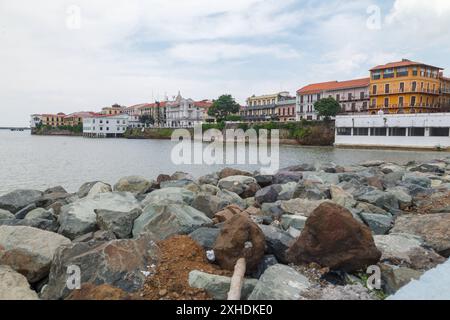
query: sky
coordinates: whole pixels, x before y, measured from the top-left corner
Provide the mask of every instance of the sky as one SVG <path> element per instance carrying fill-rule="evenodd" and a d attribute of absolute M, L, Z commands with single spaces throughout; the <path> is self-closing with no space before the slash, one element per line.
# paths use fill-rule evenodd
<path fill-rule="evenodd" d="M 294 94 L 297 89 L 310 83 L 367 77 L 370 67 L 405 58 L 430 64 L 450 70 L 450 0 L 213 0 L 44 0 L 36 1 L 14 0 L 0 0 L 0 126 L 29 126 L 30 114 L 84 111 L 96 111 L 116 103 L 128 106 L 174 96 L 180 91 L 183 96 L 199 100 L 216 98 L 222 94 L 231 94 L 243 105 L 247 96 L 287 91 Z"/>

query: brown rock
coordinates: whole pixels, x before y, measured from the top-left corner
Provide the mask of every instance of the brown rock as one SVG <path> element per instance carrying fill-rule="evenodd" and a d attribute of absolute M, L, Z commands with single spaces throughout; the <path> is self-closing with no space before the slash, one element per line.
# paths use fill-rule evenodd
<path fill-rule="evenodd" d="M 173 180 L 172 179 L 170 175 L 163 174 L 162 174 L 158 175 L 156 182 L 158 186 L 162 182 L 169 181 Z"/>
<path fill-rule="evenodd" d="M 224 222 L 231 219 L 233 216 L 242 212 L 242 209 L 238 206 L 233 204 L 228 206 L 221 211 L 217 212 L 214 216 L 214 221 L 216 221 L 219 223 Z"/>
<path fill-rule="evenodd" d="M 244 199 L 251 198 L 249 197 L 254 197 L 255 195 L 261 188 L 258 183 L 250 183 L 245 190 L 240 196 Z"/>
<path fill-rule="evenodd" d="M 119 288 L 111 286 L 107 284 L 98 285 L 98 286 L 90 283 L 86 283 L 81 286 L 81 289 L 72 291 L 72 292 L 67 298 L 67 300 L 140 300 L 141 298 L 137 295 L 126 292 Z"/>
<path fill-rule="evenodd" d="M 381 257 L 381 253 L 376 247 L 370 229 L 353 218 L 352 214 L 346 209 L 336 204 L 326 202 L 317 207 L 306 222 L 305 227 L 300 236 L 287 251 L 288 260 L 295 263 L 306 264 L 314 262 L 322 266 L 349 272 L 358 270 L 366 266 L 376 264 Z"/>
<path fill-rule="evenodd" d="M 251 215 L 256 216 L 262 216 L 263 214 L 261 210 L 262 209 L 257 208 L 253 206 L 248 208 L 244 211 L 244 212 L 251 216 Z"/>
<path fill-rule="evenodd" d="M 382 190 L 384 190 L 383 182 L 382 182 L 381 178 L 377 177 L 378 176 L 374 176 L 372 177 L 368 177 L 367 179 L 367 183 L 368 185 L 376 188 Z"/>
<path fill-rule="evenodd" d="M 214 251 L 218 264 L 224 269 L 233 271 L 236 261 L 240 258 L 244 257 L 246 260 L 247 273 L 255 270 L 264 255 L 265 247 L 265 238 L 261 229 L 244 212 L 233 216 L 230 220 L 226 221 L 214 245 Z"/>
<path fill-rule="evenodd" d="M 219 173 L 219 178 L 221 179 L 226 178 L 232 176 L 252 176 L 252 174 L 248 172 L 232 168 L 223 168 Z"/>

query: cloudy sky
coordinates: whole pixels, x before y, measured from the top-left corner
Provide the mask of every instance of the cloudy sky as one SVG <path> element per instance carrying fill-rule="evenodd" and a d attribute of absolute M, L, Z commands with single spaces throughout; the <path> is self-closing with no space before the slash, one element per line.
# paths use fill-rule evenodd
<path fill-rule="evenodd" d="M 367 70 L 372 66 L 403 58 L 421 61 L 442 67 L 450 70 L 450 0 L 244 0 L 69 0 L 0 0 L 0 89 L 1 107 L 0 126 L 13 125 L 28 125 L 29 114 L 96 110 L 114 103 L 130 105 L 173 96 L 180 90 L 183 96 L 199 99 L 214 98 L 224 93 L 232 93 L 241 104 L 248 95 L 269 93 L 285 90 L 293 92 L 307 83 L 334 80 L 344 80 L 368 75 Z"/>

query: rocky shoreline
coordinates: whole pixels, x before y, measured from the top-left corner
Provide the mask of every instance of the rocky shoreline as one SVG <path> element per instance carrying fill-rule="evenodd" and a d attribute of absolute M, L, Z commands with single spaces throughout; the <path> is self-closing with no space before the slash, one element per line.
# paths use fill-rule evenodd
<path fill-rule="evenodd" d="M 247 272 L 242 291 L 241 299 L 259 300 L 263 299 L 304 300 L 312 299 L 355 300 L 384 299 L 431 269 L 444 263 L 450 255 L 450 157 L 425 163 L 398 164 L 373 161 L 346 167 L 328 163 L 304 164 L 282 169 L 272 176 L 229 168 L 195 179 L 187 173 L 162 174 L 152 180 L 137 176 L 121 178 L 114 186 L 98 181 L 84 183 L 77 193 L 69 193 L 60 186 L 46 190 L 18 190 L 0 196 L 0 299 L 226 299 L 235 262 L 240 258 L 245 258 Z M 370 289 L 366 280 L 371 276 L 366 271 L 368 266 L 380 267 L 382 289 Z M 76 267 L 80 270 L 80 289 L 69 289 L 73 279 L 69 271 Z"/>

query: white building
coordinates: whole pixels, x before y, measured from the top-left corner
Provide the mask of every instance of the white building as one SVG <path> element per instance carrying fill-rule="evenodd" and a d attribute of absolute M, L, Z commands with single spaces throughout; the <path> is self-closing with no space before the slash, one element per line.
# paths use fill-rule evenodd
<path fill-rule="evenodd" d="M 191 99 L 186 99 L 182 97 L 180 92 L 174 101 L 166 102 L 166 126 L 172 128 L 188 128 L 193 127 L 204 122 L 204 108 L 197 106 L 195 101 Z"/>
<path fill-rule="evenodd" d="M 335 146 L 348 147 L 372 147 L 413 148 L 442 149 L 450 149 L 450 113 L 419 113 L 415 114 L 389 114 L 367 115 L 345 115 L 336 117 Z"/>
<path fill-rule="evenodd" d="M 121 137 L 126 131 L 129 124 L 129 115 L 125 114 L 108 115 L 98 114 L 83 119 L 83 136 L 86 137 L 102 138 L 113 137 Z"/>
<path fill-rule="evenodd" d="M 37 127 L 38 125 L 42 124 L 42 116 L 39 114 L 34 114 L 30 116 L 30 128 L 33 129 Z"/>
<path fill-rule="evenodd" d="M 369 90 L 370 78 L 359 79 L 339 82 L 335 81 L 311 84 L 302 88 L 297 91 L 297 120 L 299 121 L 303 119 L 310 120 L 319 120 L 319 116 L 315 110 L 314 104 L 321 99 L 331 97 L 338 101 L 341 106 L 341 112 L 345 113 L 354 112 L 360 112 L 367 113 L 369 102 Z"/>

